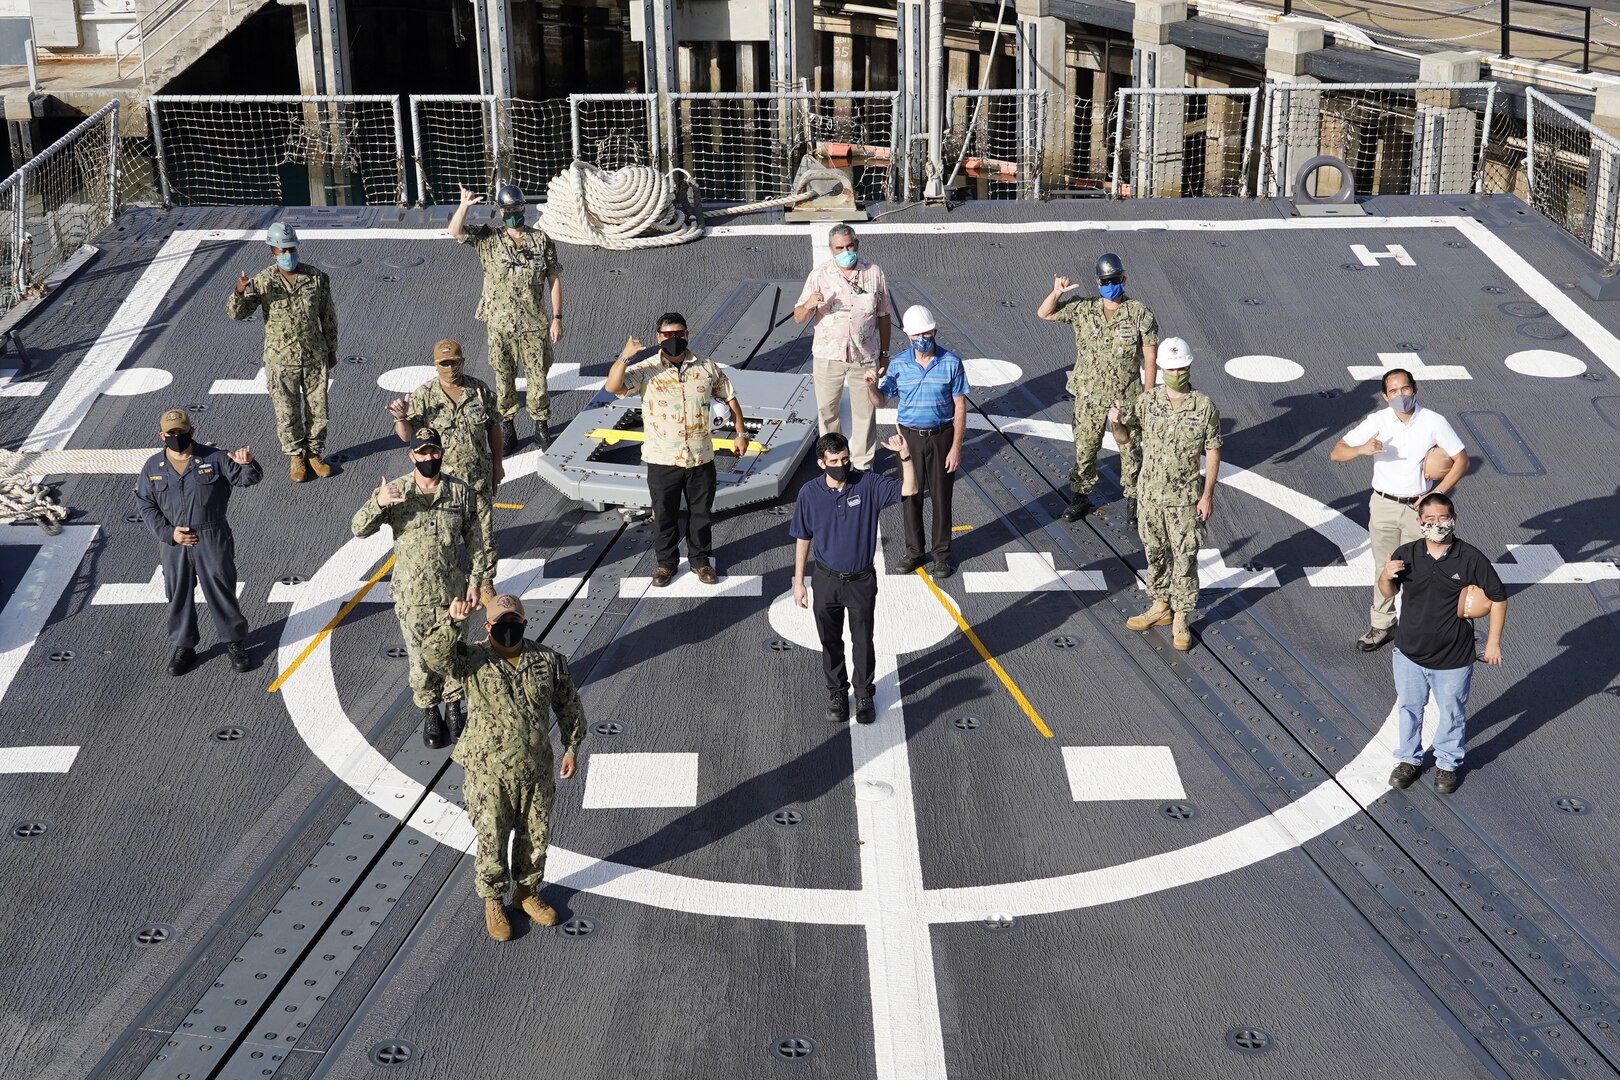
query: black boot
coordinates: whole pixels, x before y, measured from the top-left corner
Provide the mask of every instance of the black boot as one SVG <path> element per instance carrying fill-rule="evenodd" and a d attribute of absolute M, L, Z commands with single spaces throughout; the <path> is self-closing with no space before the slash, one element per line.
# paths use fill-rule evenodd
<path fill-rule="evenodd" d="M 544 419 L 535 420 L 534 445 L 543 453 L 551 447 L 553 441 L 548 430 L 549 421 Z"/>
<path fill-rule="evenodd" d="M 1128 497 L 1126 500 L 1126 524 L 1135 532 L 1138 528 L 1138 514 L 1139 512 L 1138 501 L 1135 497 Z"/>
<path fill-rule="evenodd" d="M 172 676 L 182 676 L 190 670 L 195 660 L 195 649 L 187 647 L 176 647 L 173 652 L 168 667 L 168 673 Z"/>
<path fill-rule="evenodd" d="M 422 707 L 423 721 L 422 737 L 424 745 L 431 750 L 445 747 L 450 741 L 444 720 L 437 705 Z"/>
<path fill-rule="evenodd" d="M 843 689 L 829 691 L 829 703 L 826 718 L 829 722 L 838 723 L 846 723 L 849 719 L 849 706 L 848 691 Z"/>
<path fill-rule="evenodd" d="M 450 732 L 451 741 L 459 740 L 463 733 L 467 722 L 466 701 L 464 697 L 446 703 L 446 709 Z"/>
<path fill-rule="evenodd" d="M 226 642 L 225 648 L 233 669 L 239 673 L 244 673 L 250 670 L 251 664 L 249 657 L 241 641 Z"/>
<path fill-rule="evenodd" d="M 1091 512 L 1092 505 L 1088 494 L 1077 494 L 1060 515 L 1060 520 L 1070 523 L 1078 521 Z"/>
<path fill-rule="evenodd" d="M 518 439 L 515 422 L 510 419 L 503 419 L 501 423 L 501 431 L 503 443 L 503 456 L 508 456 L 515 450 L 518 444 Z"/>

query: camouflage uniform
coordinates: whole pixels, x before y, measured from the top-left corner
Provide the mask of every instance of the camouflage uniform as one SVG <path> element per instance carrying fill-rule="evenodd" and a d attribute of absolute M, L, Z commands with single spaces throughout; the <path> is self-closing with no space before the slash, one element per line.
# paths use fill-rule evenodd
<path fill-rule="evenodd" d="M 1191 614 L 1196 609 L 1199 587 L 1197 555 L 1202 539 L 1202 524 L 1196 517 L 1196 504 L 1204 489 L 1200 468 L 1202 453 L 1222 446 L 1218 411 L 1206 395 L 1194 389 L 1174 406 L 1164 386 L 1158 386 L 1138 397 L 1134 409 L 1143 464 L 1137 486 L 1139 505 L 1138 530 L 1147 556 L 1147 589 L 1154 599 L 1168 603 L 1174 612 Z"/>
<path fill-rule="evenodd" d="M 502 420 L 514 419 L 519 409 L 515 382 L 520 366 L 527 378 L 528 415 L 537 422 L 549 421 L 550 406 L 546 380 L 553 358 L 545 299 L 551 278 L 561 273 L 553 241 L 541 230 L 524 225 L 522 243 L 514 243 L 503 226 L 467 225 L 461 242 L 473 245 L 484 269 L 484 285 L 475 318 L 488 324 L 489 361 L 495 375 L 497 406 Z"/>
<path fill-rule="evenodd" d="M 1134 418 L 1134 403 L 1142 393 L 1141 354 L 1144 347 L 1158 345 L 1158 327 L 1153 313 L 1141 302 L 1126 297 L 1111 319 L 1105 317 L 1101 297 L 1073 299 L 1059 307 L 1055 320 L 1073 325 L 1078 358 L 1067 380 L 1067 388 L 1074 397 L 1073 433 L 1076 461 L 1069 483 L 1076 497 L 1090 492 L 1097 482 L 1096 458 L 1108 423 L 1107 412 L 1116 399 L 1122 403 L 1123 421 L 1132 435 L 1130 444 L 1121 450 L 1121 480 L 1126 498 L 1137 497 L 1137 478 L 1142 466 L 1141 442 Z"/>
<path fill-rule="evenodd" d="M 413 431 L 425 427 L 433 428 L 442 440 L 443 462 L 441 470 L 469 483 L 486 501 L 493 501 L 493 457 L 488 438 L 488 424 L 496 422 L 494 393 L 487 384 L 471 376 L 462 375 L 463 396 L 460 403 L 452 402 L 435 377 L 412 391 L 407 403 L 406 420 Z M 493 537 L 492 515 L 483 515 L 484 532 L 483 543 L 490 556 L 490 575 L 486 580 L 493 586 L 497 551 Z"/>
<path fill-rule="evenodd" d="M 428 666 L 464 683 L 469 705 L 469 721 L 451 756 L 465 768 L 463 794 L 468 816 L 476 831 L 475 887 L 484 898 L 503 898 L 509 880 L 504 861 L 507 837 L 516 829 L 511 877 L 518 886 L 536 890 L 543 876 L 555 787 L 549 725 L 554 714 L 566 754 L 576 754 L 584 735 L 585 715 L 565 659 L 552 649 L 526 638 L 514 663 L 500 656 L 488 641 L 468 645 L 459 626 L 449 622 L 441 610 L 438 625 L 422 644 Z"/>
<path fill-rule="evenodd" d="M 249 289 L 239 296 L 233 290 L 227 300 L 227 315 L 236 321 L 263 310 L 265 379 L 276 417 L 278 436 L 284 455 L 323 456 L 328 426 L 328 359 L 335 353 L 337 338 L 336 312 L 328 276 L 317 268 L 300 262 L 291 285 L 274 265 L 251 277 Z"/>
<path fill-rule="evenodd" d="M 405 500 L 385 508 L 379 507 L 374 494 L 354 515 L 351 528 L 356 537 L 372 536 L 386 522 L 393 532 L 395 561 L 391 590 L 409 661 L 409 680 L 415 704 L 424 708 L 461 697 L 460 684 L 423 664 L 422 641 L 442 621 L 450 600 L 466 594 L 468 574 L 462 570 L 457 540 L 466 546 L 473 581 L 492 581 L 493 549 L 488 544 L 490 507 L 486 498 L 460 479 L 440 472 L 438 490 L 432 495 L 421 493 L 411 473 L 390 483 Z"/>

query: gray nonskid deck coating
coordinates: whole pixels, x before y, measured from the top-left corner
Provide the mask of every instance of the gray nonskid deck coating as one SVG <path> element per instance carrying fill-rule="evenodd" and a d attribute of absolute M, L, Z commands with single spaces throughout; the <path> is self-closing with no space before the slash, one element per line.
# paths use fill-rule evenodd
<path fill-rule="evenodd" d="M 1393 1046 L 1423 1047 L 1404 1067 L 1421 1075 L 1615 1075 L 1615 863 L 1605 844 L 1616 752 L 1607 740 L 1619 583 L 1514 585 L 1505 667 L 1476 671 L 1470 776 L 1449 802 L 1415 788 L 1293 850 L 1205 881 L 1121 902 L 1020 919 L 1010 932 L 951 922 L 930 930 L 945 1059 L 952 1076 L 1383 1075 Z M 72 447 L 152 446 L 155 414 L 170 403 L 206 402 L 201 437 L 255 446 L 268 477 L 232 503 L 256 671 L 230 673 L 203 613 L 205 665 L 181 681 L 166 677 L 160 606 L 91 606 L 97 585 L 148 581 L 157 552 L 128 514 L 127 478 L 76 477 L 61 490 L 102 533 L 2 703 L 8 744 L 81 744 L 69 775 L 8 775 L 0 787 L 5 820 L 47 819 L 49 834 L 7 842 L 8 869 L 4 926 L 24 987 L 0 1076 L 84 1076 L 175 974 L 202 988 L 218 950 L 187 955 L 217 920 L 226 945 L 242 919 L 224 914 L 305 812 L 355 803 L 299 740 L 269 683 L 288 605 L 267 601 L 276 578 L 311 575 L 346 540 L 348 516 L 384 473 L 404 472 L 376 375 L 423 359 L 433 339 L 458 336 L 485 378 L 471 258 L 424 226 L 422 239 L 307 240 L 306 255 L 333 273 L 343 327 L 338 353 L 370 358 L 335 372 L 332 450 L 353 455 L 333 480 L 289 488 L 263 396 L 209 395 L 214 379 L 252 376 L 260 327 L 223 319 L 223 296 L 237 270 L 263 261 L 257 244 L 207 244 L 193 256 L 125 365 L 165 367 L 175 381 L 160 394 L 97 400 Z M 1349 647 L 1365 620 L 1366 587 L 1311 587 L 1301 568 L 1334 564 L 1338 549 L 1262 498 L 1223 489 L 1205 546 L 1278 572 L 1280 588 L 1207 593 L 1204 644 L 1182 660 L 1161 636 L 1120 632 L 1118 603 L 1134 609 L 1140 552 L 1105 516 L 1074 530 L 1055 524 L 1069 449 L 1032 433 L 972 431 L 956 503 L 961 571 L 1005 571 L 1009 554 L 1050 553 L 1057 568 L 1101 571 L 1108 592 L 967 593 L 962 573 L 940 585 L 1056 735 L 1046 741 L 959 633 L 899 660 L 925 888 L 1009 884 L 1162 854 L 1253 821 L 1341 764 L 1240 665 L 1203 670 L 1212 649 L 1256 647 L 1347 737 L 1364 741 L 1391 706 L 1387 652 L 1366 658 Z M 1613 556 L 1614 431 L 1600 411 L 1614 376 L 1576 341 L 1526 338 L 1497 306 L 1525 295 L 1452 229 L 990 233 L 952 228 L 980 222 L 1280 219 L 1273 203 L 1147 202 L 898 211 L 882 223 L 943 225 L 942 232 L 867 234 L 862 250 L 885 266 L 902 304 L 927 297 L 962 341 L 1023 368 L 1019 384 L 975 390 L 982 416 L 1065 420 L 1069 332 L 1032 316 L 1055 272 L 1083 280 L 1101 249 L 1124 256 L 1134 293 L 1207 359 L 1257 353 L 1291 357 L 1307 371 L 1292 384 L 1245 383 L 1204 362 L 1194 377 L 1223 410 L 1227 459 L 1364 521 L 1366 466 L 1328 464 L 1326 449 L 1373 401 L 1345 369 L 1415 341 L 1425 362 L 1467 365 L 1472 380 L 1423 382 L 1423 401 L 1449 415 L 1500 413 L 1520 433 L 1545 475 L 1508 475 L 1482 460 L 1459 490 L 1464 535 L 1504 563 L 1507 544 L 1550 544 L 1569 562 Z M 728 574 L 760 576 L 759 596 L 616 598 L 620 579 L 648 573 L 644 527 L 608 541 L 530 476 L 502 487 L 502 552 L 569 563 L 609 544 L 586 603 L 545 605 L 550 634 L 570 637 L 591 720 L 621 720 L 620 735 L 588 737 L 580 779 L 559 786 L 556 843 L 569 850 L 702 880 L 852 891 L 862 885 L 849 734 L 822 722 L 818 659 L 802 649 L 772 653 L 769 604 L 788 587 L 786 519 L 754 508 L 717 521 L 717 561 Z M 862 928 L 716 918 L 553 889 L 552 903 L 601 927 L 586 939 L 533 930 L 499 948 L 485 938 L 464 861 L 433 902 L 378 928 L 378 949 L 318 1017 L 322 1035 L 281 1075 L 474 1075 L 566 1060 L 582 1076 L 878 1075 Z M 808 234 L 751 235 L 769 217 L 744 217 L 749 234 L 634 255 L 563 248 L 569 330 L 558 357 L 598 379 L 625 336 L 675 308 L 717 346 L 742 294 L 804 275 Z M 387 605 L 361 604 L 332 637 L 338 703 L 379 746 L 415 741 Z M 1159 800 L 1072 802 L 1061 746 L 1167 745 L 1198 818 L 1166 818 Z M 696 807 L 583 810 L 593 753 L 699 753 Z M 1376 200 L 1385 213 L 1474 214 L 1559 286 L 1589 268 L 1575 244 L 1510 200 Z M 12 447 L 26 435 L 100 325 L 71 322 L 75 288 L 119 289 L 112 276 L 72 284 L 29 323 L 66 335 L 40 399 L 5 399 L 0 435 Z M 1510 351 L 1567 351 L 1607 380 L 1531 379 L 1501 366 Z M 1403 244 L 1420 268 L 1345 270 L 1351 245 Z M 407 1069 L 373 1069 L 366 1052 L 398 1037 L 422 1055 Z M 1270 1031 L 1275 1047 L 1247 1061 L 1222 1042 L 1239 1025 Z M 816 1055 L 796 1065 L 771 1060 L 770 1045 L 786 1034 L 815 1039 Z M 265 212 L 186 213 L 189 226 L 243 228 Z M 790 371 L 806 360 L 806 332 L 755 364 Z M 175 926 L 175 940 L 143 950 L 131 936 L 153 921 Z M 1473 885 L 1507 880 L 1500 924 Z M 1577 306 L 1614 331 L 1620 317 L 1566 289 Z M 143 215 L 140 242 L 156 251 L 166 223 Z M 589 398 L 578 390 L 554 399 L 563 420 Z M 1517 929 L 1571 927 L 1540 947 Z M 1555 810 L 1555 795 L 1585 797 L 1587 814 Z M 805 820 L 787 829 L 764 819 L 789 805 Z M 1449 881 L 1446 862 L 1477 866 L 1479 878 Z M 900 520 L 884 520 L 888 558 L 898 554 Z M 208 738 L 225 723 L 248 733 L 232 744 Z M 355 223 L 394 226 L 391 214 L 359 211 Z M 1459 848 L 1454 859 L 1425 848 L 1427 834 Z"/>

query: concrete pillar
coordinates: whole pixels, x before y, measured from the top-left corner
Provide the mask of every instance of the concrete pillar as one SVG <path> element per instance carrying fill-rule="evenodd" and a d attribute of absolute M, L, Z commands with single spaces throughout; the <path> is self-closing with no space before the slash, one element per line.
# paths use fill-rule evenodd
<path fill-rule="evenodd" d="M 1475 135 L 1481 119 L 1465 102 L 1462 92 L 1451 90 L 1421 90 L 1417 96 L 1417 109 L 1414 117 L 1411 192 L 1415 194 L 1462 194 L 1473 192 L 1475 169 L 1478 163 L 1479 142 Z M 1420 58 L 1420 81 L 1424 83 L 1476 82 L 1480 75 L 1480 62 L 1477 55 L 1454 52 L 1440 52 Z"/>
<path fill-rule="evenodd" d="M 901 159 L 907 163 L 917 162 L 923 151 L 922 145 L 911 141 L 913 136 L 925 133 L 925 118 L 927 63 L 927 0 L 898 0 L 896 16 L 896 85 L 901 94 L 901 125 L 895 136 L 901 147 Z M 920 175 L 921 169 L 908 164 L 904 168 L 905 181 L 903 197 L 909 200 L 911 196 L 911 179 L 914 173 Z"/>
<path fill-rule="evenodd" d="M 1022 152 L 1020 166 L 1032 162 L 1038 171 L 1035 178 L 1020 177 L 1020 183 L 1035 193 L 1061 184 L 1071 134 L 1072 103 L 1067 94 L 1067 29 L 1064 21 L 1052 15 L 1050 0 L 1017 0 L 1017 34 L 1015 56 L 1016 87 L 1045 92 L 1044 111 L 1038 101 L 1032 101 L 1020 111 L 1019 141 Z"/>
<path fill-rule="evenodd" d="M 1182 183 L 1186 98 L 1177 96 L 1129 95 L 1130 114 L 1125 117 L 1125 129 L 1129 147 L 1131 195 L 1179 197 Z M 1140 89 L 1174 89 L 1186 86 L 1186 50 L 1170 43 L 1170 27 L 1187 19 L 1187 0 L 1136 0 L 1133 24 L 1133 86 Z"/>
<path fill-rule="evenodd" d="M 1268 83 L 1284 84 L 1281 90 L 1266 88 L 1276 106 L 1267 122 L 1270 131 L 1261 135 L 1266 140 L 1264 172 L 1261 189 L 1267 196 L 1291 196 L 1292 175 L 1303 162 L 1321 152 L 1320 127 L 1322 92 L 1296 88 L 1320 84 L 1320 79 L 1305 74 L 1305 57 L 1325 46 L 1322 26 L 1300 20 L 1282 19 L 1269 29 L 1265 57 Z M 1325 197 L 1338 189 L 1338 176 L 1329 169 L 1317 173 L 1315 194 Z"/>
<path fill-rule="evenodd" d="M 832 55 L 831 59 L 832 77 L 832 88 L 834 92 L 848 92 L 854 89 L 855 55 L 855 40 L 852 35 L 845 33 L 832 33 Z"/>
<path fill-rule="evenodd" d="M 1612 264 L 1620 260 L 1620 152 L 1601 139 L 1592 138 L 1587 180 L 1587 212 L 1591 222 L 1588 233 L 1591 248 L 1604 262 Z M 1599 86 L 1591 122 L 1597 129 L 1620 141 L 1620 86 Z"/>

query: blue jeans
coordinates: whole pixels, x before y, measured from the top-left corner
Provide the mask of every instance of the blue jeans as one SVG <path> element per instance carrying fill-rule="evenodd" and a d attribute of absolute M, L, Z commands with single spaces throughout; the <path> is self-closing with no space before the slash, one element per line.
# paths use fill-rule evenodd
<path fill-rule="evenodd" d="M 1414 663 L 1397 649 L 1393 653 L 1393 671 L 1400 717 L 1399 744 L 1395 755 L 1398 760 L 1421 766 L 1423 762 L 1422 721 L 1425 706 L 1432 692 L 1438 714 L 1438 723 L 1433 747 L 1438 768 L 1455 772 L 1463 764 L 1466 733 L 1466 709 L 1470 688 L 1472 667 L 1453 669 L 1428 669 Z"/>

